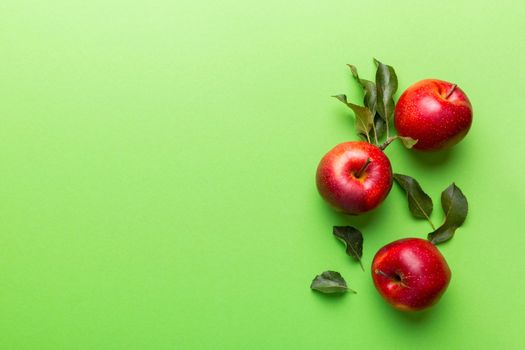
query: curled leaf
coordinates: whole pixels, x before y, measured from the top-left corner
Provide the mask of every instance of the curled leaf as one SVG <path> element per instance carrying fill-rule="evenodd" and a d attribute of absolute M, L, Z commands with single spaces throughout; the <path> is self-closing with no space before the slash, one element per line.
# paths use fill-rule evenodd
<path fill-rule="evenodd" d="M 363 136 L 370 143 L 370 131 L 372 128 L 373 120 L 373 116 L 368 108 L 353 104 L 347 101 L 346 95 L 342 94 L 333 96 L 343 103 L 348 107 L 354 111 L 356 122 L 355 126 L 358 134 Z"/>
<path fill-rule="evenodd" d="M 377 97 L 377 111 L 383 119 L 383 120 L 388 121 L 392 118 L 394 111 L 395 105 L 393 97 L 398 87 L 398 82 L 396 74 L 393 67 L 384 64 L 375 59 L 373 60 L 377 65 L 376 77 Z"/>
<path fill-rule="evenodd" d="M 402 142 L 405 147 L 409 149 L 410 149 L 419 141 L 410 137 L 400 136 L 397 137 L 402 141 Z"/>
<path fill-rule="evenodd" d="M 347 287 L 346 281 L 343 278 L 338 272 L 334 271 L 324 271 L 321 275 L 317 275 L 312 282 L 310 288 L 316 290 L 320 292 L 329 294 L 340 293 L 344 293 L 348 291 L 355 293 L 355 291 Z"/>
<path fill-rule="evenodd" d="M 453 183 L 441 193 L 441 200 L 442 206 L 445 213 L 445 221 L 438 229 L 428 234 L 428 239 L 434 244 L 438 244 L 446 241 L 452 238 L 457 228 L 461 226 L 464 222 L 468 213 L 468 203 L 466 198 L 460 189 Z"/>
<path fill-rule="evenodd" d="M 407 195 L 409 209 L 414 217 L 419 218 L 426 219 L 431 225 L 435 229 L 430 219 L 431 214 L 433 209 L 433 205 L 432 200 L 422 189 L 418 182 L 413 178 L 409 176 L 396 173 L 392 176 L 394 176 L 394 180 L 403 188 Z"/>
<path fill-rule="evenodd" d="M 361 79 L 358 74 L 356 67 L 350 64 L 348 64 L 351 70 L 353 76 L 358 82 L 362 87 L 364 91 L 364 98 L 363 102 L 365 106 L 369 109 L 372 115 L 375 115 L 376 111 L 377 91 L 375 83 L 371 81 L 365 79 Z"/>
<path fill-rule="evenodd" d="M 361 261 L 363 246 L 363 237 L 361 232 L 355 228 L 350 226 L 333 226 L 333 235 L 346 245 L 346 253 L 351 256 L 358 261 L 363 271 L 365 271 Z"/>
<path fill-rule="evenodd" d="M 375 116 L 374 117 L 374 124 L 376 133 L 379 140 L 382 138 L 385 133 L 386 129 L 386 124 L 385 122 L 380 115 L 376 112 Z"/>

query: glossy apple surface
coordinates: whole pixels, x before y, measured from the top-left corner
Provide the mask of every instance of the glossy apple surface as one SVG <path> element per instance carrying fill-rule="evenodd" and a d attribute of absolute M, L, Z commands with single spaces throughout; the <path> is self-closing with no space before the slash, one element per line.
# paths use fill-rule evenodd
<path fill-rule="evenodd" d="M 437 248 L 427 240 L 416 238 L 400 239 L 387 245 L 377 251 L 372 264 L 372 277 L 376 288 L 384 299 L 395 308 L 404 311 L 416 311 L 425 309 L 437 303 L 447 288 L 451 277 L 451 272 L 447 263 Z"/>
<path fill-rule="evenodd" d="M 394 122 L 399 136 L 408 136 L 418 141 L 413 148 L 424 151 L 433 151 L 451 147 L 463 139 L 471 127 L 472 121 L 472 106 L 466 94 L 456 85 L 445 81 L 430 79 L 417 82 L 405 90 L 396 104 Z"/>
<path fill-rule="evenodd" d="M 343 213 L 355 215 L 369 211 L 377 207 L 387 196 L 392 186 L 393 176 L 390 161 L 381 149 L 368 142 L 342 142 L 327 153 L 320 162 L 317 169 L 316 180 L 318 190 L 322 197 L 334 208 Z M 365 166 L 369 159 L 369 163 Z"/>

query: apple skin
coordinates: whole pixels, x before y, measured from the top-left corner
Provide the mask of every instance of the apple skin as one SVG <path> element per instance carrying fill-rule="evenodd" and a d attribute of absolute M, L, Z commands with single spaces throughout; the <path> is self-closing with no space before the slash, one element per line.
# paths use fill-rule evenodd
<path fill-rule="evenodd" d="M 419 141 L 412 148 L 423 151 L 432 151 L 449 148 L 463 139 L 471 127 L 473 113 L 471 104 L 467 96 L 457 85 L 448 98 L 447 95 L 455 85 L 445 81 L 433 79 L 428 79 L 417 82 L 405 90 L 396 104 L 394 122 L 399 136 L 407 136 Z"/>
<path fill-rule="evenodd" d="M 416 238 L 408 238 L 395 241 L 383 247 L 376 253 L 372 265 L 372 277 L 376 288 L 382 297 L 395 308 L 402 311 L 417 311 L 425 309 L 437 303 L 447 288 L 451 278 L 451 271 L 445 259 L 436 247 L 427 240 Z"/>
<path fill-rule="evenodd" d="M 367 212 L 377 207 L 387 196 L 392 186 L 393 177 L 390 161 L 381 149 L 369 143 L 362 141 L 339 143 L 322 158 L 317 168 L 316 181 L 318 190 L 322 197 L 335 209 L 346 214 L 355 215 Z M 366 163 L 369 158 L 369 163 L 359 178 L 356 176 Z"/>

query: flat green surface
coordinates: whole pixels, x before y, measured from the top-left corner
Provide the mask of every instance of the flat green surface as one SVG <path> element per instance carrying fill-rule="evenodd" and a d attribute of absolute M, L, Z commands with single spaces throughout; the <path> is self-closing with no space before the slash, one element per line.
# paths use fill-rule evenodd
<path fill-rule="evenodd" d="M 525 227 L 522 220 L 525 201 L 523 154 L 525 70 L 525 7 L 516 1 L 317 1 L 247 1 L 1 0 L 0 11 L 0 349 L 55 349 L 519 349 L 523 341 Z M 411 218 L 402 192 L 396 186 L 379 210 L 356 219 L 333 213 L 320 199 L 314 185 L 314 171 L 321 156 L 337 143 L 355 138 L 351 113 L 329 95 L 346 92 L 353 101 L 362 97 L 344 64 L 355 63 L 364 77 L 373 77 L 373 56 L 396 67 L 401 91 L 419 79 L 433 77 L 456 82 L 469 94 L 475 111 L 473 128 L 467 138 L 449 153 L 416 155 L 394 143 L 387 151 L 395 171 L 412 174 L 435 200 L 434 222 L 440 223 L 439 193 L 454 180 L 470 201 L 470 216 L 451 242 L 440 247 L 454 273 L 449 289 L 437 308 L 412 317 L 392 310 L 378 296 L 371 283 L 369 265 L 376 250 L 392 240 L 410 236 L 425 237 L 429 224 Z M 332 225 L 352 224 L 365 231 L 364 274 L 330 233 Z M 309 283 L 316 274 L 327 269 L 339 270 L 358 294 L 332 298 L 310 292 Z"/>

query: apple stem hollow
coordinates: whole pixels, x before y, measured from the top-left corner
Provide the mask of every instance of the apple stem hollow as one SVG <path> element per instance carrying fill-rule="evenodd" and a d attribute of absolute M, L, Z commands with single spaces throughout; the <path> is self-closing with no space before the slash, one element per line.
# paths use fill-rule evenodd
<path fill-rule="evenodd" d="M 355 177 L 360 178 L 370 163 L 371 163 L 372 159 L 368 157 L 365 163 L 357 173 L 355 173 Z"/>
<path fill-rule="evenodd" d="M 448 99 L 455 90 L 457 86 L 457 84 L 453 84 L 450 89 L 447 93 L 445 97 L 445 99 Z"/>
<path fill-rule="evenodd" d="M 401 276 L 397 274 L 394 276 L 389 275 L 382 271 L 382 270 L 377 269 L 376 268 L 375 273 L 384 277 L 396 283 L 397 283 L 406 288 L 409 288 L 404 282 L 402 277 Z"/>

